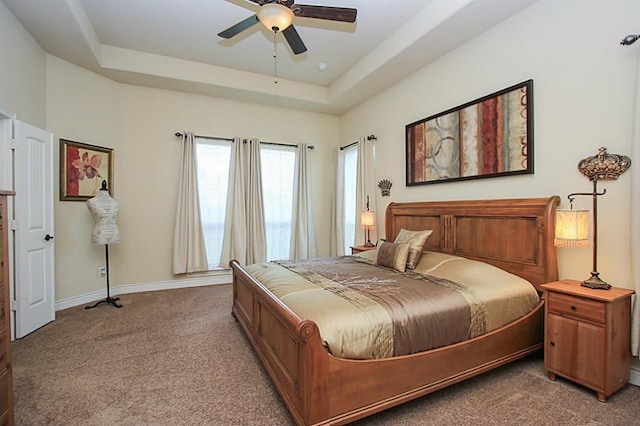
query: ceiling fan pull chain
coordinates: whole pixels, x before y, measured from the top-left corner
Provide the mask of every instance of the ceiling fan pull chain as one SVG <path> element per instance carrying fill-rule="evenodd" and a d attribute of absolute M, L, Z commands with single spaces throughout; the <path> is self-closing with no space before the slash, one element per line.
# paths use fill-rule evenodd
<path fill-rule="evenodd" d="M 276 43 L 276 39 L 277 31 L 274 30 L 273 35 L 273 48 L 274 68 L 274 84 L 278 84 L 277 73 L 277 60 L 276 47 L 277 47 Z"/>

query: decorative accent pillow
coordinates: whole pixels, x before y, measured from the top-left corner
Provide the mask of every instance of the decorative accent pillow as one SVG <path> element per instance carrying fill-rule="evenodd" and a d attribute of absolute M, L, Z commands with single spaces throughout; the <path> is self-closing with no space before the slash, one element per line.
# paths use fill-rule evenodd
<path fill-rule="evenodd" d="M 432 233 L 432 230 L 412 231 L 402 228 L 395 239 L 395 243 L 409 243 L 409 251 L 407 260 L 406 269 L 415 269 L 421 256 L 423 248 L 427 240 Z"/>
<path fill-rule="evenodd" d="M 376 264 L 380 266 L 390 267 L 400 272 L 404 272 L 406 268 L 406 265 L 409 248 L 409 243 L 393 243 L 383 242 L 378 246 L 377 253 Z"/>
<path fill-rule="evenodd" d="M 358 260 L 372 265 L 376 265 L 377 253 L 377 249 L 375 250 L 367 250 L 362 252 L 356 253 L 352 256 L 356 257 Z"/>

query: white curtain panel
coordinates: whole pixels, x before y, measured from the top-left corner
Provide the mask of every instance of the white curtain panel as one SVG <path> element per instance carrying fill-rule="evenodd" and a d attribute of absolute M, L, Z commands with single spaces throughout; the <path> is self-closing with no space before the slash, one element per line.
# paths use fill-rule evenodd
<path fill-rule="evenodd" d="M 341 256 L 345 254 L 344 249 L 344 182 L 345 164 L 344 159 L 345 155 L 343 149 L 337 148 L 335 158 L 336 170 L 332 200 L 330 234 L 330 256 Z"/>
<path fill-rule="evenodd" d="M 632 337 L 631 335 L 632 354 L 636 357 L 640 355 L 640 50 L 639 48 L 635 94 L 634 123 L 633 130 L 631 154 L 631 204 L 630 202 L 631 218 L 630 228 L 631 230 L 631 244 L 632 276 L 634 281 L 636 295 L 634 305 L 632 320 Z"/>
<path fill-rule="evenodd" d="M 206 251 L 201 221 L 197 177 L 197 165 L 196 144 L 192 132 L 183 132 L 183 146 L 179 189 L 174 234 L 173 257 L 173 274 L 181 274 L 202 271 L 206 271 L 208 267 Z"/>
<path fill-rule="evenodd" d="M 260 144 L 258 139 L 244 140 L 240 138 L 235 138 L 231 156 L 225 225 L 221 255 L 221 265 L 226 265 L 232 258 L 245 265 L 266 261 L 266 236 L 261 176 Z"/>
<path fill-rule="evenodd" d="M 313 209 L 311 201 L 309 173 L 308 168 L 308 146 L 305 144 L 298 144 L 296 148 L 296 153 L 294 175 L 293 202 L 292 223 L 290 251 L 290 258 L 296 260 L 312 258 L 316 257 L 316 241 L 313 216 Z"/>
<path fill-rule="evenodd" d="M 369 210 L 375 212 L 376 225 L 375 228 L 370 230 L 370 239 L 374 245 L 377 241 L 379 217 L 380 213 L 376 209 L 376 189 L 377 185 L 375 181 L 375 151 L 374 140 L 367 140 L 367 136 L 358 139 L 358 157 L 357 172 L 356 195 L 356 242 L 364 241 L 365 230 L 360 226 L 360 212 L 366 210 L 366 206 L 367 196 L 369 196 Z"/>

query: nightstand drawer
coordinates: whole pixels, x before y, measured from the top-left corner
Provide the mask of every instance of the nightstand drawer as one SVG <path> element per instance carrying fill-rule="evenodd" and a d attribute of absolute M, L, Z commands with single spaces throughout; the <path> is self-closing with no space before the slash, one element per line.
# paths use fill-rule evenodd
<path fill-rule="evenodd" d="M 604 302 L 586 299 L 574 296 L 552 292 L 549 292 L 548 296 L 549 310 L 555 313 L 571 315 L 572 316 L 605 324 L 606 314 L 606 307 Z"/>

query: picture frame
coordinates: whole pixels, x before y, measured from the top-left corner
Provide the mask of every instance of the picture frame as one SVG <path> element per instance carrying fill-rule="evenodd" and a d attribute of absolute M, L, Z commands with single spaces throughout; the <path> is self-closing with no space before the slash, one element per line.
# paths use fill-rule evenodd
<path fill-rule="evenodd" d="M 406 150 L 406 186 L 422 185 L 456 181 L 534 173 L 533 114 L 533 81 L 531 79 L 407 125 L 405 130 Z"/>
<path fill-rule="evenodd" d="M 113 197 L 113 157 L 114 149 L 64 139 L 60 139 L 60 201 L 85 201 L 95 196 L 102 186 L 102 181 L 106 182 L 109 193 Z"/>

